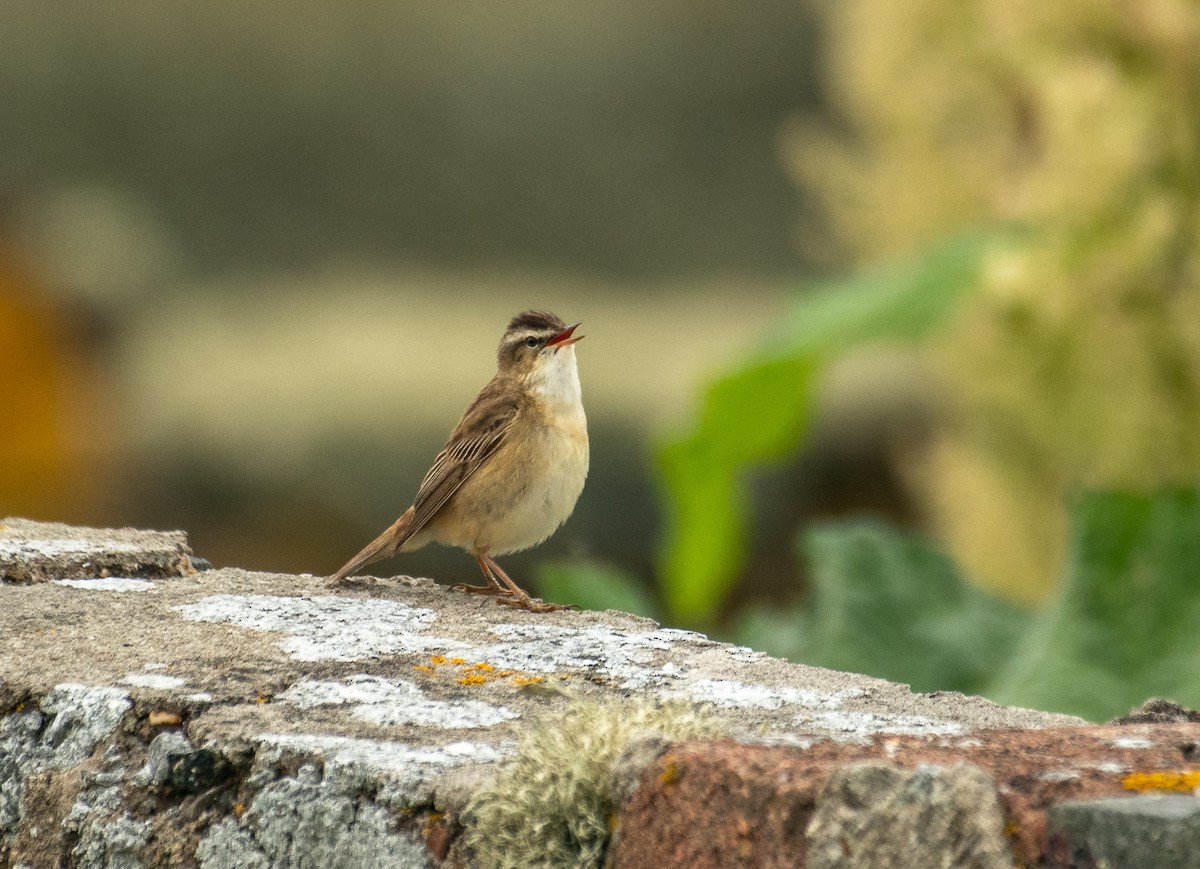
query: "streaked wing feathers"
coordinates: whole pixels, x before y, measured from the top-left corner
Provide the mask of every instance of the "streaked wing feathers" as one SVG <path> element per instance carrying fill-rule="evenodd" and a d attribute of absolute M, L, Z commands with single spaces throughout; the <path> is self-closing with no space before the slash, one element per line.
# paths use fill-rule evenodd
<path fill-rule="evenodd" d="M 406 538 L 420 531 L 454 493 L 501 445 L 519 409 L 519 404 L 515 397 L 509 398 L 489 384 L 469 407 L 452 434 L 446 446 L 439 454 L 421 484 L 413 503 L 414 517 Z"/>

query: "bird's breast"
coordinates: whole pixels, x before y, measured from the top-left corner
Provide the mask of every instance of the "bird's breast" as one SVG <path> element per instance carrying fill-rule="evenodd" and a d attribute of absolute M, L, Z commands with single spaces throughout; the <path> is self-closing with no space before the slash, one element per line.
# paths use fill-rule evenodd
<path fill-rule="evenodd" d="M 526 469 L 518 489 L 509 502 L 504 519 L 497 525 L 495 538 L 490 543 L 493 554 L 523 550 L 542 542 L 569 518 L 582 491 L 589 467 L 589 446 L 585 421 L 581 412 L 576 416 L 558 415 L 556 421 L 538 427 L 537 434 L 526 441 L 530 447 L 521 458 Z"/>
<path fill-rule="evenodd" d="M 580 403 L 573 408 L 553 408 L 541 403 L 528 408 L 514 423 L 500 448 L 458 491 L 441 515 L 439 539 L 446 543 L 499 555 L 526 549 L 546 540 L 571 514 L 583 488 L 589 465 L 589 446 L 585 417 Z"/>

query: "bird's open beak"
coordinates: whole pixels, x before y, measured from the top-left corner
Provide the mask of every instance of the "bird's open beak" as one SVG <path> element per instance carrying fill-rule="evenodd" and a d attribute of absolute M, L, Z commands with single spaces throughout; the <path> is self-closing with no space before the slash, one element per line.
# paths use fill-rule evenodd
<path fill-rule="evenodd" d="M 582 322 L 578 322 L 569 326 L 561 332 L 556 335 L 547 342 L 546 347 L 555 349 L 572 344 L 580 340 L 585 336 L 581 335 L 572 337 L 574 331 Z"/>

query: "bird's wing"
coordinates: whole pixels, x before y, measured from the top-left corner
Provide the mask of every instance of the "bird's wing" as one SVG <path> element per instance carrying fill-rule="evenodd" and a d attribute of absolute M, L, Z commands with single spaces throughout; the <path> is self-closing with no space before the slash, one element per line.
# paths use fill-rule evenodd
<path fill-rule="evenodd" d="M 499 384 L 488 384 L 467 410 L 422 482 L 413 503 L 414 516 L 405 536 L 410 537 L 420 531 L 462 484 L 476 472 L 501 445 L 520 409 L 520 403 L 515 395 L 492 387 Z"/>

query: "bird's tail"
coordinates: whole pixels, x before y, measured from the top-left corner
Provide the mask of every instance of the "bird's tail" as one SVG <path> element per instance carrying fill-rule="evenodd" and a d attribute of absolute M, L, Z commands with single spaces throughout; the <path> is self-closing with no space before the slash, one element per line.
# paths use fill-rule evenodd
<path fill-rule="evenodd" d="M 334 585 L 341 583 L 345 578 L 353 574 L 366 565 L 393 556 L 410 536 L 408 532 L 415 510 L 411 507 L 386 530 L 357 554 L 333 575 L 329 579 L 329 584 Z"/>

